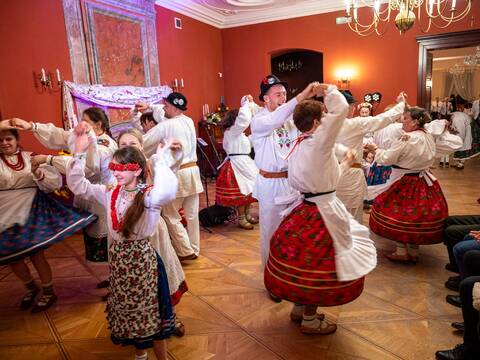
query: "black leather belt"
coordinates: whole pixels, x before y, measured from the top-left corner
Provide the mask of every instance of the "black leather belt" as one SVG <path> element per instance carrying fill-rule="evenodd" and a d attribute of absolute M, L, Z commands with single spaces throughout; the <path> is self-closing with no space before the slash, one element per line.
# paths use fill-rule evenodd
<path fill-rule="evenodd" d="M 228 154 L 227 156 L 250 156 L 250 154 L 234 153 L 232 154 Z"/>
<path fill-rule="evenodd" d="M 417 171 L 413 170 L 411 171 L 413 172 L 404 174 L 404 176 L 408 176 L 419 177 L 420 171 Z M 406 170 L 410 170 L 410 169 L 403 168 L 396 165 L 392 165 L 392 168 L 397 169 Z"/>
<path fill-rule="evenodd" d="M 305 199 L 313 198 L 314 197 L 329 194 L 335 192 L 335 190 L 330 191 L 317 193 L 302 193 Z"/>

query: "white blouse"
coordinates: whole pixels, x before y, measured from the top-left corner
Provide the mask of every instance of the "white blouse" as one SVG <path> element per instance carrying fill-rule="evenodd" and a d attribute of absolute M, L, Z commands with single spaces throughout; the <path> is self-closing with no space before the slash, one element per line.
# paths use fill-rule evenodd
<path fill-rule="evenodd" d="M 420 130 L 409 132 L 404 134 L 409 136 L 407 140 L 398 139 L 394 140 L 389 149 L 377 149 L 375 157 L 375 161 L 381 165 L 395 165 L 405 169 L 416 170 L 425 170 L 430 168 L 433 164 L 435 160 L 435 142 L 433 136 L 425 131 Z"/>
<path fill-rule="evenodd" d="M 26 222 L 30 213 L 32 203 L 36 193 L 37 189 L 48 193 L 62 186 L 62 179 L 60 174 L 54 167 L 46 165 L 41 165 L 37 172 L 41 175 L 38 177 L 31 172 L 31 152 L 21 151 L 21 156 L 24 162 L 24 167 L 21 171 L 16 171 L 7 166 L 3 160 L 0 160 L 0 232 L 16 224 L 23 226 Z M 11 156 L 5 156 L 5 159 L 11 164 L 17 164 L 17 153 Z"/>

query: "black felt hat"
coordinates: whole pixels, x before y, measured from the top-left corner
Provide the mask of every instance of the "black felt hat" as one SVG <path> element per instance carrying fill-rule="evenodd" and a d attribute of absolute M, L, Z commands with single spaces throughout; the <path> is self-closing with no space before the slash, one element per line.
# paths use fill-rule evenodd
<path fill-rule="evenodd" d="M 166 101 L 177 108 L 183 111 L 187 110 L 187 101 L 186 97 L 182 94 L 177 92 L 172 92 L 165 98 L 163 99 Z"/>
<path fill-rule="evenodd" d="M 288 88 L 288 84 L 285 82 L 280 81 L 276 76 L 271 74 L 265 77 L 260 84 L 260 93 L 259 97 L 260 101 L 264 101 L 263 97 L 266 93 L 272 86 L 277 85 L 279 84 L 284 86 L 286 90 Z"/>
<path fill-rule="evenodd" d="M 346 99 L 348 104 L 353 104 L 357 102 L 353 96 L 350 90 L 339 90 L 345 98 Z"/>

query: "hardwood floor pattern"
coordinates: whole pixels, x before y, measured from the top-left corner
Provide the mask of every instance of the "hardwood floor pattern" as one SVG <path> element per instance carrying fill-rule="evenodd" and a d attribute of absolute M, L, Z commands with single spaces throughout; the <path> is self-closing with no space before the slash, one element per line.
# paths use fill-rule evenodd
<path fill-rule="evenodd" d="M 260 251 L 258 226 L 252 231 L 239 230 L 233 223 L 225 226 L 212 228 L 212 234 L 202 231 L 202 250 L 199 259 L 185 263 L 184 267 L 190 291 L 183 298 L 176 310 L 186 327 L 186 336 L 180 339 L 174 338 L 168 341 L 169 358 L 179 360 L 282 360 L 433 359 L 435 350 L 451 348 L 463 339 L 449 327 L 452 321 L 461 321 L 460 310 L 445 303 L 445 295 L 452 293 L 443 287 L 443 283 L 451 274 L 443 268 L 448 258 L 443 244 L 421 247 L 420 263 L 416 265 L 400 265 L 389 262 L 384 256 L 394 248 L 392 242 L 376 239 L 378 266 L 367 278 L 364 292 L 358 299 L 347 305 L 322 309 L 327 316 L 338 323 L 338 332 L 328 336 L 309 336 L 300 334 L 297 325 L 288 320 L 291 304 L 284 302 L 277 304 L 269 299 L 264 289 L 259 255 Z M 106 292 L 95 288 L 96 283 L 108 276 L 108 267 L 89 264 L 85 261 L 82 236 L 76 235 L 67 240 L 50 248 L 46 253 L 54 269 L 55 287 L 60 300 L 44 314 L 31 314 L 27 311 L 21 311 L 16 307 L 23 293 L 22 285 L 5 265 L 0 268 L 0 359 L 77 359 L 82 360 L 133 359 L 133 349 L 116 346 L 111 343 L 104 313 L 105 305 L 99 298 Z M 479 158 L 467 162 L 465 170 L 436 168 L 432 171 L 439 179 L 449 204 L 451 214 L 480 214 L 478 184 L 480 162 Z M 214 198 L 214 184 L 209 184 L 209 197 Z M 150 360 L 154 358 L 153 352 L 149 351 Z M 363 219 L 368 223 L 368 214 Z"/>

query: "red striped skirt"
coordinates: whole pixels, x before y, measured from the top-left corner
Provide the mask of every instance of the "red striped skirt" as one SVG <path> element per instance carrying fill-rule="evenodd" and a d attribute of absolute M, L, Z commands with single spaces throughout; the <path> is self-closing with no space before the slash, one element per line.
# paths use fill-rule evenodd
<path fill-rule="evenodd" d="M 265 268 L 264 277 L 265 286 L 273 295 L 298 304 L 325 306 L 337 306 L 353 301 L 362 293 L 364 284 L 364 277 L 351 281 L 338 281 L 336 274 L 334 249 L 332 239 L 315 204 L 308 202 L 304 202 L 295 208 L 282 222 L 271 239 L 269 259 Z"/>
<path fill-rule="evenodd" d="M 379 195 L 374 201 L 369 221 L 370 230 L 383 237 L 399 242 L 419 245 L 440 243 L 443 239 L 444 221 L 448 216 L 448 206 L 438 181 L 434 181 L 433 185 L 429 186 L 423 177 L 405 175 L 391 186 L 387 191 Z"/>
<path fill-rule="evenodd" d="M 224 165 L 220 169 L 216 181 L 216 203 L 223 206 L 243 206 L 248 205 L 256 201 L 250 194 L 246 196 L 241 193 L 231 164 L 230 160 L 227 160 Z"/>

